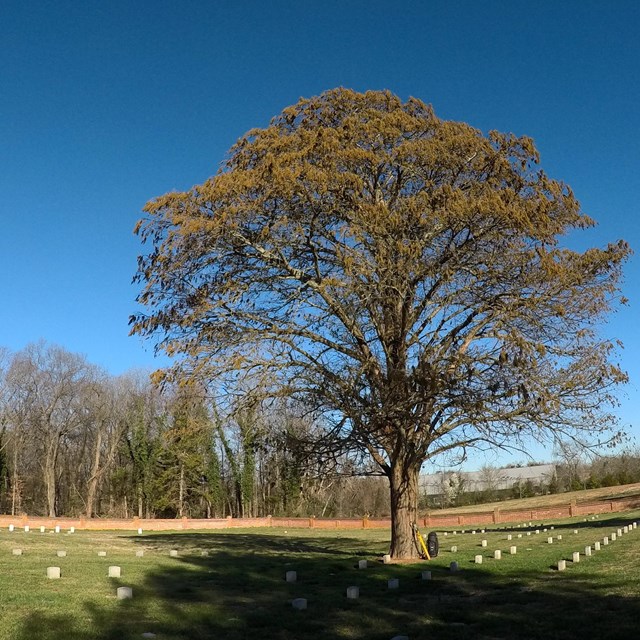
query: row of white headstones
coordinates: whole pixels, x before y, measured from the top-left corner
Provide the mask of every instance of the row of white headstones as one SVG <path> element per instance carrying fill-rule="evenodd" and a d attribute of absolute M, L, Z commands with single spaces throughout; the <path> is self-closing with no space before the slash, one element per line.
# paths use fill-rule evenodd
<path fill-rule="evenodd" d="M 116 595 L 117 599 L 129 599 L 133 597 L 133 592 L 132 587 L 122 586 L 117 588 Z M 53 566 L 47 567 L 46 574 L 48 579 L 60 579 L 62 575 L 61 567 Z M 112 565 L 108 567 L 108 577 L 113 578 L 121 578 L 121 566 Z M 14 548 L 11 553 L 16 556 L 22 556 L 24 551 L 20 548 Z M 51 531 L 51 533 L 61 534 L 61 527 L 57 524 Z M 66 557 L 67 553 L 65 550 L 58 550 L 55 554 L 59 557 Z M 172 548 L 169 552 L 170 557 L 178 557 L 178 550 Z M 144 556 L 144 550 L 137 550 L 135 554 L 138 558 Z M 7 530 L 11 533 L 16 531 L 15 525 L 10 524 Z M 106 557 L 107 551 L 97 551 L 98 557 Z M 29 525 L 24 525 L 24 533 L 30 533 L 30 529 Z M 75 527 L 70 527 L 68 534 L 75 534 Z M 46 527 L 40 526 L 40 533 L 46 533 Z M 140 527 L 137 534 L 142 535 L 143 531 Z M 208 555 L 207 551 L 203 551 L 201 555 Z"/>
<path fill-rule="evenodd" d="M 593 546 L 585 546 L 583 554 L 586 557 L 592 556 L 593 551 L 600 551 L 602 546 L 608 546 L 610 541 L 613 542 L 623 535 L 637 528 L 637 522 L 634 521 L 603 538 L 602 542 L 596 541 Z M 566 559 L 558 560 L 557 567 L 558 571 L 562 571 L 566 569 Z M 577 564 L 580 560 L 581 553 L 577 551 L 572 553 L 572 562 Z M 455 561 L 450 563 L 450 570 L 455 572 L 459 570 L 459 564 Z M 494 551 L 494 559 L 499 561 L 502 557 L 502 550 L 499 549 Z M 476 555 L 473 561 L 477 564 L 482 564 L 484 556 L 480 555 Z M 510 546 L 509 551 L 510 555 L 516 555 L 517 551 L 517 546 Z M 554 541 L 553 535 L 547 538 L 547 544 L 552 544 Z M 481 547 L 487 547 L 488 541 L 484 538 L 481 542 Z M 555 540 L 561 542 L 563 538 L 562 534 L 557 534 Z M 457 546 L 455 545 L 450 548 L 452 553 L 457 553 Z M 513 538 L 513 534 L 508 534 L 506 538 L 510 542 Z M 536 529 L 533 534 L 540 534 L 540 529 Z M 578 529 L 574 529 L 573 533 L 578 535 Z M 546 533 L 548 528 L 544 528 L 541 532 Z M 532 532 L 528 531 L 525 535 L 530 536 Z M 524 534 L 518 534 L 518 538 L 522 538 Z M 555 530 L 552 525 L 549 530 Z M 485 529 L 480 531 L 485 534 Z M 476 530 L 470 533 L 475 534 Z M 452 533 L 456 535 L 456 530 Z"/>

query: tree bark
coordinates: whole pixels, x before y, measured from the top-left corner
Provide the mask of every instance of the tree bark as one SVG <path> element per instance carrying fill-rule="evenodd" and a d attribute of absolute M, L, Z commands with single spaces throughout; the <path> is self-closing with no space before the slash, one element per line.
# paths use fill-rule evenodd
<path fill-rule="evenodd" d="M 392 558 L 404 559 L 409 558 L 418 558 L 419 556 L 414 540 L 412 525 L 416 522 L 418 501 L 418 480 L 420 465 L 401 459 L 394 462 L 389 473 L 392 529 L 390 554 Z"/>

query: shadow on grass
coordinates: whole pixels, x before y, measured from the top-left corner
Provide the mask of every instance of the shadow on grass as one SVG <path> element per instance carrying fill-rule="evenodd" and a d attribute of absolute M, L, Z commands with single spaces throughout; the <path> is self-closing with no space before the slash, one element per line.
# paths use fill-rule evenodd
<path fill-rule="evenodd" d="M 152 632 L 158 640 L 203 639 L 240 640 L 262 638 L 278 640 L 316 640 L 327 638 L 339 640 L 387 640 L 396 635 L 406 635 L 413 640 L 455 640 L 467 638 L 580 639 L 611 639 L 633 637 L 640 614 L 640 597 L 612 595 L 616 590 L 622 594 L 623 576 L 613 575 L 608 579 L 585 573 L 535 571 L 501 574 L 476 566 L 451 574 L 442 558 L 429 564 L 403 565 L 372 564 L 365 570 L 354 569 L 354 560 L 368 548 L 370 558 L 375 544 L 354 538 L 327 539 L 235 534 L 224 537 L 223 545 L 214 534 L 167 534 L 147 538 L 145 542 L 182 550 L 180 556 L 170 563 L 152 564 L 139 582 L 132 584 L 135 598 L 125 601 L 112 600 L 102 606 L 87 602 L 74 619 L 36 613 L 26 620 L 15 640 L 130 640 Z M 300 597 L 308 599 L 307 611 L 294 611 L 290 600 Z M 353 584 L 361 587 L 359 600 L 346 600 L 346 589 Z M 400 579 L 400 589 L 388 590 L 387 580 L 392 577 Z M 287 583 L 284 572 L 295 569 L 299 581 Z M 433 580 L 421 581 L 419 572 L 427 568 L 432 570 Z M 209 550 L 208 556 L 187 552 L 191 546 Z"/>

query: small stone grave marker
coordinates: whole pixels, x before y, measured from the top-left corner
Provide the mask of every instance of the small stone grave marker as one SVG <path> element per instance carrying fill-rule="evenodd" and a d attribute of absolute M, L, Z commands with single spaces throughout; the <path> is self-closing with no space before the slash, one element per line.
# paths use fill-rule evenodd
<path fill-rule="evenodd" d="M 138 528 L 137 533 L 139 534 L 137 535 L 142 535 L 143 531 L 143 529 L 142 528 Z"/>
<path fill-rule="evenodd" d="M 109 566 L 108 569 L 108 577 L 116 578 L 120 578 L 121 576 L 121 567 L 119 566 Z"/>
<path fill-rule="evenodd" d="M 608 537 L 604 537 L 602 542 L 603 546 L 607 546 L 609 544 L 609 540 Z"/>
<path fill-rule="evenodd" d="M 617 540 L 617 536 L 615 532 L 612 532 L 610 538 L 610 539 L 612 542 Z"/>
<path fill-rule="evenodd" d="M 347 588 L 347 590 L 346 595 L 347 599 L 358 599 L 359 597 L 359 587 L 357 586 L 351 586 Z"/>
<path fill-rule="evenodd" d="M 285 576 L 286 582 L 292 583 L 297 581 L 297 572 L 291 570 L 286 572 Z"/>
<path fill-rule="evenodd" d="M 510 549 L 510 553 L 511 555 L 515 555 L 517 552 L 517 547 L 515 546 L 511 546 Z"/>
<path fill-rule="evenodd" d="M 536 532 L 535 533 L 536 535 L 540 533 L 540 530 L 538 529 L 534 531 Z"/>
<path fill-rule="evenodd" d="M 554 543 L 553 542 L 553 537 L 548 537 L 547 539 L 547 543 L 550 544 Z"/>
<path fill-rule="evenodd" d="M 15 528 L 13 524 L 10 524 L 8 528 L 9 532 L 13 532 Z"/>
<path fill-rule="evenodd" d="M 29 533 L 30 531 L 30 527 L 29 525 L 25 525 L 24 527 L 24 531 L 25 533 Z"/>
<path fill-rule="evenodd" d="M 358 563 L 358 569 L 367 569 L 368 564 L 366 559 L 364 560 L 359 560 Z"/>
<path fill-rule="evenodd" d="M 12 550 L 12 554 L 16 556 L 21 556 L 23 552 L 22 553 L 22 549 L 16 548 Z"/>
<path fill-rule="evenodd" d="M 54 529 L 55 533 L 58 534 L 60 533 L 60 526 L 58 525 L 56 525 Z"/>
<path fill-rule="evenodd" d="M 475 558 L 475 564 L 482 564 L 483 558 L 483 556 L 481 555 L 476 555 Z"/>
<path fill-rule="evenodd" d="M 572 557 L 572 562 L 574 563 L 578 563 L 580 560 L 580 553 L 578 552 L 573 552 Z"/>
<path fill-rule="evenodd" d="M 531 535 L 531 533 L 529 530 L 526 535 L 529 536 Z"/>
<path fill-rule="evenodd" d="M 512 540 L 512 535 L 510 534 L 507 535 L 507 539 L 508 541 Z"/>
<path fill-rule="evenodd" d="M 306 610 L 307 608 L 307 600 L 304 598 L 297 598 L 292 601 L 292 605 L 294 609 L 299 610 Z"/>
<path fill-rule="evenodd" d="M 520 532 L 517 536 L 518 538 L 522 538 L 522 534 Z"/>
<path fill-rule="evenodd" d="M 137 558 L 138 557 L 143 557 L 144 555 L 144 551 L 142 550 L 137 550 L 135 554 Z"/>
<path fill-rule="evenodd" d="M 574 529 L 573 533 L 576 534 L 578 534 L 578 530 L 576 529 Z"/>
<path fill-rule="evenodd" d="M 451 551 L 452 553 L 456 553 L 457 551 L 457 546 L 455 545 L 451 547 Z"/>
<path fill-rule="evenodd" d="M 594 550 L 596 551 L 600 551 L 601 549 L 601 543 L 598 541 L 597 540 L 594 544 Z"/>
<path fill-rule="evenodd" d="M 499 560 L 501 559 L 501 550 L 495 550 L 494 553 L 494 559 Z"/>
<path fill-rule="evenodd" d="M 564 560 L 559 560 L 557 564 L 557 567 L 558 571 L 564 571 L 566 568 L 566 561 Z"/>
<path fill-rule="evenodd" d="M 629 534 L 629 528 L 628 526 L 624 526 L 623 531 L 623 533 L 627 534 L 628 532 Z"/>
<path fill-rule="evenodd" d="M 399 587 L 399 579 L 395 578 L 388 580 L 388 589 L 398 589 Z"/>
<path fill-rule="evenodd" d="M 617 528 L 617 534 L 620 538 L 623 534 L 623 530 L 619 528 L 618 530 Z"/>
<path fill-rule="evenodd" d="M 46 529 L 45 526 L 40 526 L 40 533 L 45 533 Z"/>
<path fill-rule="evenodd" d="M 117 588 L 117 593 L 116 591 L 117 599 L 120 600 L 127 599 L 131 599 L 133 596 L 132 588 L 130 587 L 122 586 Z"/>
<path fill-rule="evenodd" d="M 450 563 L 450 567 L 449 567 L 451 572 L 456 572 L 459 570 L 458 563 L 454 561 Z"/>
<path fill-rule="evenodd" d="M 59 579 L 61 576 L 61 571 L 60 567 L 48 567 L 47 570 L 47 578 L 50 579 Z"/>
<path fill-rule="evenodd" d="M 389 554 L 385 554 L 382 559 L 384 564 L 387 564 L 391 562 L 391 557 Z"/>
<path fill-rule="evenodd" d="M 105 557 L 107 556 L 107 552 L 105 551 L 98 551 L 97 554 L 100 557 Z"/>
<path fill-rule="evenodd" d="M 58 550 L 57 552 L 57 556 L 60 557 L 66 557 L 67 553 L 66 551 L 62 550 Z"/>
<path fill-rule="evenodd" d="M 592 550 L 591 546 L 586 546 L 585 549 L 584 555 L 587 556 L 587 557 L 592 555 Z"/>
<path fill-rule="evenodd" d="M 174 549 L 171 549 L 169 552 L 170 557 L 177 557 L 178 555 L 178 550 Z"/>
<path fill-rule="evenodd" d="M 488 542 L 486 541 L 488 540 L 484 539 L 481 542 L 481 546 L 483 547 L 487 547 Z"/>
<path fill-rule="evenodd" d="M 562 539 L 562 534 L 558 534 L 556 538 L 557 538 L 558 541 L 561 541 Z"/>

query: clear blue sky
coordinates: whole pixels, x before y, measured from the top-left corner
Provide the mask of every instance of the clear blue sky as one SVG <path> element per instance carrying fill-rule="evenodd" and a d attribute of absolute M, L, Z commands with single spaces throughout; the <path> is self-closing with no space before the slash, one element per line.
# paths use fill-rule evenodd
<path fill-rule="evenodd" d="M 547 172 L 571 185 L 587 213 L 599 221 L 598 229 L 574 240 L 581 247 L 623 238 L 640 251 L 640 225 L 637 214 L 640 184 L 640 3 L 635 0 L 598 1 L 582 0 L 467 0 L 432 2 L 261 0 L 236 1 L 66 1 L 8 0 L 0 5 L 0 344 L 15 351 L 40 338 L 57 343 L 116 374 L 134 367 L 156 367 L 151 346 L 128 336 L 127 318 L 135 308 L 136 288 L 130 284 L 141 248 L 131 231 L 146 201 L 170 190 L 187 188 L 212 176 L 230 145 L 249 128 L 268 125 L 270 118 L 298 99 L 339 85 L 359 90 L 387 88 L 405 99 L 412 95 L 432 104 L 440 117 L 466 121 L 483 130 L 496 129 L 534 137 Z M 632 304 L 614 317 L 606 331 L 626 343 L 620 361 L 632 376 L 620 414 L 632 433 L 640 433 L 637 396 L 640 376 L 638 256 L 626 269 L 625 292 Z"/>

